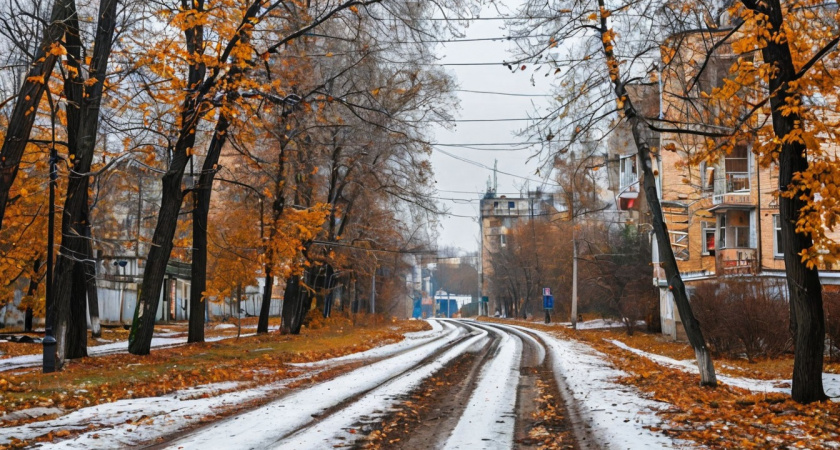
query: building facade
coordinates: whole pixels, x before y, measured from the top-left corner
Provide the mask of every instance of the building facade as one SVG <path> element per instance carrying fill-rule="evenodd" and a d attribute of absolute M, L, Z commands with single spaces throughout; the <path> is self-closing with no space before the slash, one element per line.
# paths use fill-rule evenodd
<path fill-rule="evenodd" d="M 503 301 L 494 290 L 492 281 L 494 273 L 493 265 L 495 256 L 507 246 L 508 236 L 513 228 L 519 223 L 530 220 L 544 220 L 551 214 L 561 208 L 554 204 L 554 195 L 538 191 L 531 191 L 517 197 L 497 196 L 494 189 L 489 189 L 480 201 L 480 231 L 481 241 L 479 271 L 479 281 L 482 297 L 486 297 L 487 307 L 485 314 L 506 316 L 510 313 L 505 310 Z"/>
<path fill-rule="evenodd" d="M 784 285 L 785 277 L 778 202 L 778 166 L 760 166 L 749 140 L 738 141 L 722 157 L 689 164 L 689 158 L 702 152 L 707 144 L 703 139 L 686 133 L 651 133 L 650 142 L 657 144 L 651 162 L 657 178 L 657 189 L 674 254 L 690 298 L 697 284 L 704 282 L 724 282 L 727 278 L 748 276 Z M 708 45 L 719 37 L 708 31 L 679 36 L 681 43 L 676 54 L 669 55 L 669 68 L 656 82 L 628 91 L 632 101 L 641 105 L 648 117 L 658 117 L 672 123 L 689 123 L 707 118 L 705 123 L 713 123 L 717 110 L 705 94 L 722 85 L 735 58 L 728 47 Z M 644 200 L 636 200 L 640 179 L 634 143 L 621 144 L 622 138 L 611 141 L 610 159 L 617 182 L 610 186 L 615 193 L 618 207 L 631 212 L 638 209 L 629 221 L 646 222 Z M 684 331 L 662 268 L 659 264 L 657 242 L 653 240 L 653 283 L 660 288 L 660 311 L 663 333 L 677 339 L 684 338 Z M 840 268 L 824 263 L 819 265 L 821 281 L 827 290 L 836 289 L 840 282 Z M 716 52 L 710 56 L 703 51 L 714 47 Z"/>

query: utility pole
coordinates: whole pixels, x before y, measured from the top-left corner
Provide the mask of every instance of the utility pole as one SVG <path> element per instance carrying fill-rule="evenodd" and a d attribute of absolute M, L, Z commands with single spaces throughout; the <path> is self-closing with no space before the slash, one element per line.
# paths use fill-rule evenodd
<path fill-rule="evenodd" d="M 576 178 L 578 167 L 576 164 L 576 159 L 574 153 L 572 155 L 572 163 L 575 167 L 572 178 L 572 194 L 570 212 L 571 210 L 572 228 L 573 260 L 572 289 L 571 324 L 573 330 L 576 330 L 577 324 L 577 306 L 578 300 L 577 289 L 578 275 L 577 277 L 578 265 L 576 239 L 576 216 L 576 206 L 574 202 L 577 188 L 576 183 Z"/>
<path fill-rule="evenodd" d="M 573 246 L 573 253 L 572 296 L 571 316 L 571 320 L 572 328 L 576 330 L 577 322 L 577 315 L 578 317 L 577 308 L 578 297 L 577 292 L 577 286 L 578 276 L 577 278 L 578 267 L 576 241 L 574 238 L 574 230 L 573 233 L 573 238 L 572 242 Z"/>
<path fill-rule="evenodd" d="M 375 274 L 376 270 L 375 268 L 372 274 L 371 296 L 370 304 L 371 314 L 375 314 L 375 295 L 376 285 Z"/>

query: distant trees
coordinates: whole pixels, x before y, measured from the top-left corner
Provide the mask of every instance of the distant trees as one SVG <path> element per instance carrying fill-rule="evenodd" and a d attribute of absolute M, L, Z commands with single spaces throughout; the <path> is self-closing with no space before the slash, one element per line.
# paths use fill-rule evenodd
<path fill-rule="evenodd" d="M 478 289 L 478 273 L 475 266 L 464 261 L 471 256 L 467 256 L 458 264 L 453 264 L 446 262 L 438 262 L 434 274 L 436 281 L 436 287 L 452 294 L 461 295 L 467 295 L 476 296 Z"/>

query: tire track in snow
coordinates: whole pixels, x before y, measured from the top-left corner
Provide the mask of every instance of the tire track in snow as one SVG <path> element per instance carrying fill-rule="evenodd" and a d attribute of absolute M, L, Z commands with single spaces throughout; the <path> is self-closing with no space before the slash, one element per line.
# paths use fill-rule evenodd
<path fill-rule="evenodd" d="M 523 341 L 516 335 L 499 327 L 476 323 L 471 325 L 486 329 L 500 338 L 500 343 L 491 361 L 482 368 L 478 382 L 458 423 L 444 445 L 445 449 L 513 449 L 517 387 L 520 377 L 520 370 Z"/>
<path fill-rule="evenodd" d="M 317 449 L 332 447 L 335 443 L 352 439 L 353 435 L 345 430 L 349 429 L 364 416 L 376 418 L 376 411 L 385 411 L 399 401 L 399 396 L 416 388 L 424 380 L 437 372 L 450 362 L 467 351 L 478 346 L 488 339 L 488 332 L 484 330 L 479 330 L 471 337 L 457 344 L 436 358 L 431 362 L 423 365 L 396 378 L 369 392 L 348 406 L 290 436 L 279 441 L 272 448 Z"/>
<path fill-rule="evenodd" d="M 278 400 L 246 413 L 235 416 L 197 430 L 179 440 L 167 443 L 162 447 L 177 449 L 233 448 L 262 449 L 277 445 L 277 441 L 315 422 L 327 411 L 339 407 L 416 368 L 418 362 L 444 352 L 448 348 L 469 337 L 466 327 L 446 323 L 442 323 L 446 331 L 443 337 L 392 357 L 365 366 L 308 388 L 297 391 Z"/>

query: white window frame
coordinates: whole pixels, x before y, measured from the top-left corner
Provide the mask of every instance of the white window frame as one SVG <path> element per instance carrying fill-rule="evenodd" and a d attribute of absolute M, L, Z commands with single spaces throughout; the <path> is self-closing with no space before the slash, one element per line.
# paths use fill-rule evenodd
<path fill-rule="evenodd" d="M 637 182 L 638 180 L 638 166 L 637 155 L 631 155 L 627 156 L 621 156 L 619 162 L 619 188 L 622 189 L 627 187 Z"/>
<path fill-rule="evenodd" d="M 717 239 L 715 227 L 713 222 L 701 221 L 702 233 L 702 248 L 701 255 L 706 256 L 713 255 L 713 253 L 717 248 Z M 707 236 L 710 232 L 715 240 L 715 248 L 710 252 L 707 246 Z"/>

